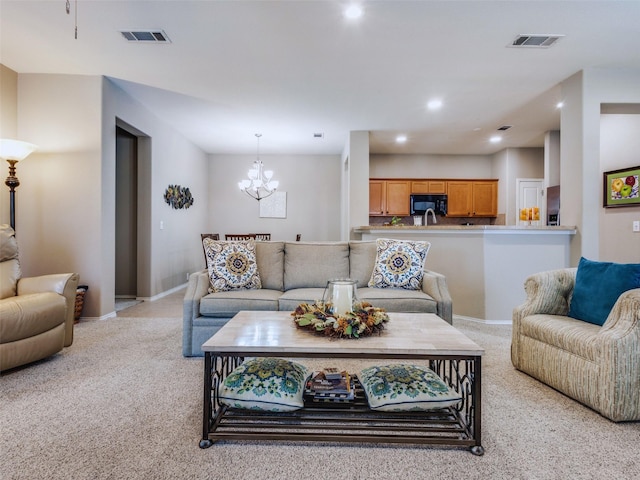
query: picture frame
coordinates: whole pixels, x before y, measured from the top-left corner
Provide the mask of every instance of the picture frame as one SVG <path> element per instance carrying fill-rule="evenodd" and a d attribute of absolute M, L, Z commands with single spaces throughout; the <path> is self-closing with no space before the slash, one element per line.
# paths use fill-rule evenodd
<path fill-rule="evenodd" d="M 603 173 L 603 208 L 635 206 L 640 206 L 640 165 L 632 167 L 609 171 Z"/>
<path fill-rule="evenodd" d="M 277 191 L 271 195 L 260 200 L 260 211 L 259 216 L 262 218 L 286 218 L 287 198 L 286 192 Z"/>

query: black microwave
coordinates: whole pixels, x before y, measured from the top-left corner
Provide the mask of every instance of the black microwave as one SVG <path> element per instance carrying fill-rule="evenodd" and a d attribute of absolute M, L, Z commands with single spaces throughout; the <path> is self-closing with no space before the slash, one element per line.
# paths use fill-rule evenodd
<path fill-rule="evenodd" d="M 411 215 L 423 215 L 430 207 L 436 214 L 445 216 L 447 213 L 447 194 L 412 194 L 410 197 L 410 211 Z"/>

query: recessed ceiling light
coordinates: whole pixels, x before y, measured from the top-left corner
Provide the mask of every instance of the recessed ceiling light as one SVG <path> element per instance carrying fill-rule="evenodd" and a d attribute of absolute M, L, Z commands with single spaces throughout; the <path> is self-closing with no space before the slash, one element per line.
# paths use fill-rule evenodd
<path fill-rule="evenodd" d="M 398 135 L 396 138 L 396 143 L 405 143 L 407 140 L 407 136 L 405 135 Z"/>
<path fill-rule="evenodd" d="M 430 100 L 427 104 L 427 108 L 432 111 L 438 110 L 442 108 L 443 104 L 442 100 L 438 99 L 432 99 L 434 100 Z"/>
<path fill-rule="evenodd" d="M 499 143 L 502 141 L 502 137 L 498 135 L 497 135 L 490 137 L 489 141 L 492 143 Z"/>
<path fill-rule="evenodd" d="M 360 4 L 351 3 L 344 11 L 344 16 L 349 19 L 355 19 L 360 18 L 363 14 L 363 9 Z"/>
<path fill-rule="evenodd" d="M 556 106 L 557 109 L 560 109 L 564 106 L 564 102 L 561 101 L 557 103 Z"/>

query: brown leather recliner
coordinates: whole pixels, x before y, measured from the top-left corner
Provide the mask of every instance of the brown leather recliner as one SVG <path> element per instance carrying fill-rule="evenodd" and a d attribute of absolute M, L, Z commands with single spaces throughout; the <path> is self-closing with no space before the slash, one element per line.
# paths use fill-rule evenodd
<path fill-rule="evenodd" d="M 75 273 L 45 275 L 36 277 L 22 278 L 18 256 L 18 248 L 13 229 L 6 224 L 0 226 L 0 371 L 6 370 L 40 360 L 54 354 L 71 345 L 73 340 L 73 334 L 76 292 L 79 276 Z"/>

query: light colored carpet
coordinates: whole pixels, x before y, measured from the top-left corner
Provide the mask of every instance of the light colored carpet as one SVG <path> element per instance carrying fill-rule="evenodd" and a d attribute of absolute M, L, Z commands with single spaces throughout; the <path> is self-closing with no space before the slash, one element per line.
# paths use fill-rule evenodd
<path fill-rule="evenodd" d="M 181 356 L 181 318 L 118 317 L 107 320 L 77 323 L 74 345 L 49 359 L 0 376 L 0 479 L 217 479 L 221 480 L 328 479 L 362 480 L 369 479 L 640 479 L 640 422 L 616 424 L 546 386 L 513 369 L 509 359 L 510 325 L 485 325 L 462 320 L 454 320 L 454 325 L 487 350 L 483 362 L 483 457 L 475 457 L 465 449 L 404 445 L 273 442 L 220 442 L 205 450 L 200 449 L 202 402 L 202 358 L 188 359 Z"/>

